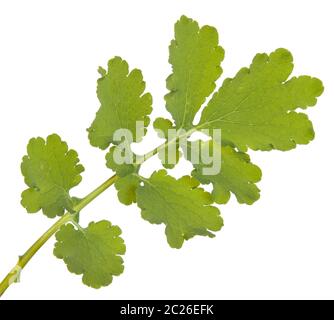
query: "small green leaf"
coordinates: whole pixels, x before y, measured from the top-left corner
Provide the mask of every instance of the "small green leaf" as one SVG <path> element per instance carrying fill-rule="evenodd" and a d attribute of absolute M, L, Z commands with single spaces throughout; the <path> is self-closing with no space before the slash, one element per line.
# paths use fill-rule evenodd
<path fill-rule="evenodd" d="M 27 155 L 23 157 L 21 168 L 22 173 L 29 188 L 22 193 L 22 205 L 26 208 L 29 213 L 35 213 L 42 209 L 43 213 L 51 219 L 58 215 L 63 215 L 65 210 L 71 211 L 75 202 L 70 196 L 69 191 L 81 182 L 81 174 L 85 169 L 79 162 L 77 153 L 73 150 L 69 150 L 67 145 L 58 135 L 54 134 L 47 137 L 46 141 L 41 138 L 34 138 L 30 140 L 27 149 Z"/>
<path fill-rule="evenodd" d="M 130 205 L 136 202 L 136 190 L 139 185 L 140 181 L 138 177 L 133 174 L 139 172 L 140 166 L 135 165 L 135 156 L 129 148 L 130 153 L 125 155 L 123 153 L 123 148 L 119 145 L 111 148 L 106 156 L 107 163 L 107 167 L 113 170 L 118 175 L 118 179 L 115 183 L 115 187 L 118 192 L 118 198 L 120 202 L 126 205 Z M 121 160 L 125 160 L 129 163 L 117 163 Z"/>
<path fill-rule="evenodd" d="M 137 189 L 137 199 L 138 207 L 142 209 L 141 214 L 144 219 L 154 224 L 160 224 L 162 223 L 166 225 L 165 231 L 169 245 L 174 248 L 181 248 L 183 244 L 184 240 L 188 240 L 196 235 L 215 237 L 211 231 L 219 231 L 223 225 L 223 220 L 220 216 L 218 208 L 211 206 L 212 202 L 211 195 L 200 188 L 198 188 L 199 182 L 195 179 L 189 176 L 185 176 L 177 180 L 167 174 L 166 170 L 161 170 L 153 173 L 149 179 L 143 179 L 143 185 Z"/>
<path fill-rule="evenodd" d="M 154 121 L 153 126 L 154 128 L 157 132 L 159 137 L 162 138 L 167 138 L 169 133 L 168 130 L 171 130 L 175 128 L 170 120 L 163 118 L 158 118 Z"/>
<path fill-rule="evenodd" d="M 150 121 L 148 116 L 152 110 L 152 96 L 148 93 L 144 94 L 145 88 L 145 84 L 140 70 L 134 68 L 130 73 L 127 62 L 123 60 L 119 57 L 115 57 L 108 62 L 108 69 L 107 73 L 103 68 L 98 69 L 102 77 L 98 79 L 97 93 L 101 106 L 96 115 L 96 117 L 88 131 L 91 145 L 105 150 L 111 143 L 116 145 L 121 142 L 115 138 L 114 133 L 118 130 L 128 130 L 132 134 L 133 142 L 139 142 L 145 134 L 146 128 Z M 136 124 L 137 121 L 142 121 L 144 125 L 143 130 L 139 130 L 137 135 Z"/>
<path fill-rule="evenodd" d="M 255 183 L 261 180 L 261 172 L 260 168 L 250 162 L 250 158 L 246 153 L 238 152 L 229 146 L 224 146 L 220 147 L 212 141 L 206 141 L 188 142 L 187 147 L 187 159 L 193 162 L 194 169 L 192 175 L 203 184 L 207 184 L 212 183 L 213 187 L 212 195 L 215 202 L 220 204 L 227 203 L 230 197 L 230 192 L 234 193 L 239 203 L 253 204 L 260 196 L 260 192 Z M 203 171 L 210 168 L 211 174 Z M 212 171 L 216 169 L 220 169 L 217 174 Z"/>
<path fill-rule="evenodd" d="M 233 143 L 240 151 L 246 151 L 248 147 L 254 150 L 269 150 L 273 149 L 284 150 L 290 150 L 298 144 L 306 144 L 313 139 L 314 135 L 312 124 L 306 115 L 295 111 L 298 108 L 305 108 L 316 105 L 317 97 L 323 93 L 323 86 L 320 80 L 307 76 L 294 77 L 287 80 L 293 69 L 293 61 L 291 53 L 285 49 L 278 49 L 269 55 L 265 54 L 257 54 L 249 68 L 242 68 L 233 79 L 226 79 L 219 91 L 215 93 L 208 105 L 204 108 L 198 128 L 205 129 L 220 129 L 222 138 Z"/>
<path fill-rule="evenodd" d="M 182 155 L 181 151 L 179 149 L 179 144 L 177 140 L 172 143 L 170 141 L 176 138 L 177 133 L 173 124 L 170 120 L 162 118 L 157 118 L 154 122 L 153 126 L 157 132 L 159 137 L 167 139 L 166 141 L 171 143 L 165 148 L 158 151 L 158 156 L 161 161 L 163 166 L 167 169 L 171 169 L 175 167 Z"/>
<path fill-rule="evenodd" d="M 171 169 L 175 167 L 175 166 L 179 161 L 182 156 L 182 154 L 180 150 L 179 149 L 179 143 L 177 142 L 172 142 L 174 143 L 169 143 L 168 146 L 163 149 L 159 150 L 158 155 L 158 156 L 161 161 L 163 166 L 167 169 Z"/>
<path fill-rule="evenodd" d="M 125 149 L 119 145 L 118 146 L 114 146 L 110 148 L 109 152 L 106 155 L 106 163 L 107 167 L 113 170 L 120 177 L 124 177 L 137 171 L 138 171 L 138 166 L 135 165 L 135 156 L 132 152 L 130 148 L 126 149 Z"/>
<path fill-rule="evenodd" d="M 124 269 L 122 255 L 124 255 L 126 250 L 123 239 L 120 237 L 121 231 L 118 226 L 114 226 L 108 221 L 103 220 L 99 222 L 91 222 L 87 228 L 83 229 L 75 229 L 73 225 L 69 224 L 62 226 L 56 235 L 56 242 L 54 250 L 54 254 L 58 259 L 63 259 L 69 271 L 78 275 L 83 275 L 82 280 L 84 284 L 97 289 L 104 286 L 108 286 L 112 281 L 114 276 L 120 275 Z"/>
<path fill-rule="evenodd" d="M 182 128 L 187 130 L 192 127 L 192 123 L 197 112 L 206 99 L 215 89 L 215 81 L 219 78 L 222 73 L 220 65 L 224 57 L 224 49 L 218 45 L 218 34 L 215 28 L 209 26 L 199 27 L 197 22 L 184 16 L 175 24 L 175 38 L 171 43 L 169 50 L 170 54 L 169 61 L 173 68 L 173 72 L 167 79 L 167 88 L 171 91 L 165 97 L 167 110 L 170 112 L 175 122 L 177 129 Z"/>
<path fill-rule="evenodd" d="M 132 174 L 125 177 L 118 179 L 115 184 L 115 188 L 117 189 L 118 193 L 118 198 L 120 202 L 126 205 L 131 205 L 131 204 L 136 202 L 136 191 L 140 184 L 140 180 L 137 175 Z"/>

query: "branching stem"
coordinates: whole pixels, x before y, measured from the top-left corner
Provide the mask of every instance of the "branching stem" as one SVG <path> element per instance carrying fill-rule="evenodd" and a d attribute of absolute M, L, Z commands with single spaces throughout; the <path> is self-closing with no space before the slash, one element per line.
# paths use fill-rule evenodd
<path fill-rule="evenodd" d="M 76 213 L 78 213 L 96 198 L 106 190 L 117 181 L 119 177 L 116 174 L 100 185 L 100 186 L 90 193 L 75 205 L 73 209 L 74 210 L 74 214 L 67 212 L 42 235 L 19 259 L 17 263 L 14 267 L 7 275 L 0 284 L 0 298 L 11 284 L 19 281 L 21 271 L 44 244 L 58 231 L 60 227 L 74 219 Z M 194 128 L 181 135 L 177 136 L 172 139 L 167 141 L 143 156 L 139 164 L 141 164 L 158 153 L 160 151 L 174 143 L 178 140 L 191 135 L 197 129 Z"/>

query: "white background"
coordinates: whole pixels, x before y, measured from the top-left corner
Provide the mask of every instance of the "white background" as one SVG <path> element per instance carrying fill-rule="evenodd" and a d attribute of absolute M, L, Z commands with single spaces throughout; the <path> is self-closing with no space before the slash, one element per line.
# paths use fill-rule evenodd
<path fill-rule="evenodd" d="M 83 196 L 113 173 L 104 166 L 104 153 L 89 145 L 86 132 L 99 106 L 95 93 L 98 65 L 105 66 L 109 58 L 119 55 L 126 59 L 132 68 L 137 67 L 142 70 L 149 90 L 154 96 L 154 110 L 152 117 L 169 115 L 164 109 L 165 79 L 171 70 L 168 61 L 168 46 L 173 34 L 173 24 L 183 13 L 201 23 L 216 26 L 220 36 L 220 42 L 226 50 L 226 57 L 223 63 L 224 77 L 234 75 L 240 67 L 249 65 L 256 52 L 270 52 L 279 47 L 286 47 L 293 53 L 295 61 L 294 75 L 307 74 L 318 77 L 324 81 L 325 91 L 315 108 L 308 110 L 316 131 L 316 139 L 310 144 L 289 152 L 251 152 L 252 160 L 263 169 L 263 180 L 259 185 L 262 190 L 261 198 L 254 206 L 239 205 L 233 197 L 228 205 L 220 206 L 226 225 L 215 239 L 198 237 L 186 243 L 181 250 L 170 249 L 165 239 L 163 226 L 153 226 L 140 218 L 139 209 L 135 206 L 127 207 L 118 203 L 115 190 L 111 188 L 86 209 L 81 220 L 85 225 L 91 220 L 109 219 L 122 228 L 127 247 L 124 275 L 115 278 L 111 286 L 96 291 L 82 285 L 80 277 L 69 273 L 63 262 L 52 256 L 53 239 L 44 246 L 23 271 L 20 284 L 13 285 L 5 294 L 4 299 L 198 299 L 252 299 L 334 298 L 334 261 L 333 158 L 334 154 L 333 35 L 334 26 L 332 1 L 209 1 L 179 0 L 157 1 L 82 1 L 0 1 L 0 134 L 1 140 L 0 193 L 1 197 L 0 222 L 0 274 L 2 278 L 15 265 L 18 255 L 23 253 L 53 222 L 40 214 L 28 215 L 20 205 L 20 193 L 25 188 L 20 171 L 20 162 L 30 137 L 47 135 L 56 132 L 73 148 L 77 150 L 86 169 L 82 184 L 73 191 L 74 195 Z M 151 128 L 140 150 L 150 150 L 160 142 Z M 177 176 L 190 172 L 191 166 L 184 161 L 172 173 Z M 155 158 L 145 165 L 143 174 L 149 174 L 153 168 L 159 168 L 159 161 Z"/>

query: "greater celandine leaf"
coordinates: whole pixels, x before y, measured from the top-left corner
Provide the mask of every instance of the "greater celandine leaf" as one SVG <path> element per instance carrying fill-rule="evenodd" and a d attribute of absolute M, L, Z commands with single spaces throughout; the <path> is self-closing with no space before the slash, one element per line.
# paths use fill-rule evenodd
<path fill-rule="evenodd" d="M 71 211 L 75 202 L 70 196 L 69 191 L 80 183 L 82 178 L 80 174 L 84 171 L 84 167 L 80 164 L 77 152 L 73 150 L 69 150 L 67 145 L 56 133 L 48 136 L 46 140 L 40 137 L 31 139 L 27 147 L 27 155 L 23 157 L 21 168 L 25 181 L 29 188 L 22 193 L 22 204 L 29 213 L 34 213 L 40 210 L 51 219 L 57 216 L 63 215 L 65 210 Z"/>
<path fill-rule="evenodd" d="M 187 240 L 197 235 L 214 237 L 213 232 L 219 231 L 223 225 L 223 220 L 220 215 L 219 209 L 211 205 L 213 201 L 210 194 L 199 187 L 199 182 L 195 179 L 189 176 L 185 176 L 177 180 L 167 174 L 166 170 L 161 170 L 153 173 L 149 179 L 143 179 L 143 185 L 138 187 L 137 192 L 137 199 L 138 207 L 142 209 L 141 214 L 143 218 L 153 224 L 166 224 L 165 232 L 169 245 L 174 248 L 181 248 L 185 240 Z"/>
<path fill-rule="evenodd" d="M 69 271 L 78 275 L 82 275 L 82 280 L 84 284 L 97 289 L 111 284 L 114 276 L 118 276 L 123 273 L 124 268 L 123 264 L 123 260 L 121 256 L 125 254 L 126 248 L 123 240 L 120 236 L 122 230 L 117 226 L 112 225 L 109 221 L 103 220 L 98 222 L 91 222 L 86 229 L 80 228 L 76 229 L 72 224 L 63 225 L 56 235 L 56 242 L 54 250 L 54 255 L 65 262 Z"/>
<path fill-rule="evenodd" d="M 221 146 L 212 141 L 200 141 L 188 142 L 186 155 L 188 160 L 192 162 L 195 169 L 192 171 L 192 175 L 203 184 L 208 184 L 212 183 L 213 187 L 212 195 L 215 202 L 221 204 L 227 203 L 230 198 L 231 193 L 234 193 L 239 203 L 252 204 L 260 198 L 260 191 L 255 183 L 259 182 L 261 178 L 261 171 L 259 167 L 251 163 L 248 154 L 234 150 L 231 146 Z M 207 173 L 203 172 L 206 168 Z M 214 170 L 218 170 L 217 174 Z M 213 150 L 215 147 L 217 150 Z"/>
<path fill-rule="evenodd" d="M 109 152 L 106 155 L 106 166 L 114 171 L 121 178 L 133 173 L 139 170 L 135 163 L 136 159 L 135 160 L 136 155 L 134 154 L 129 146 L 125 148 L 120 145 L 118 145 L 110 148 Z"/>
<path fill-rule="evenodd" d="M 224 57 L 224 49 L 218 45 L 218 34 L 215 28 L 209 26 L 199 27 L 197 22 L 183 15 L 175 25 L 175 37 L 172 41 L 169 48 L 169 61 L 172 66 L 173 72 L 167 79 L 167 89 L 171 91 L 165 97 L 167 110 L 170 112 L 175 122 L 177 129 L 182 128 L 187 129 L 193 126 L 193 121 L 196 114 L 207 97 L 212 93 L 215 88 L 215 82 L 223 72 L 220 65 Z"/>
<path fill-rule="evenodd" d="M 117 180 L 115 184 L 115 187 L 118 192 L 118 198 L 121 203 L 125 205 L 131 205 L 132 203 L 136 203 L 136 193 L 141 181 L 139 177 L 134 174 L 130 174 Z"/>
<path fill-rule="evenodd" d="M 309 106 L 315 106 L 318 97 L 323 93 L 323 85 L 319 79 L 308 76 L 293 77 L 288 79 L 293 69 L 293 59 L 291 53 L 285 49 L 278 49 L 269 55 L 265 54 L 257 54 L 249 68 L 242 68 L 233 79 L 227 78 L 208 104 L 203 110 L 200 122 L 198 127 L 202 129 L 221 129 L 221 135 L 224 139 L 233 143 L 240 151 L 245 151 L 249 148 L 256 150 L 269 150 L 276 149 L 285 151 L 295 148 L 297 144 L 308 144 L 314 137 L 314 132 L 312 124 L 305 113 L 295 111 L 299 108 L 305 109 Z"/>
<path fill-rule="evenodd" d="M 179 143 L 176 139 L 174 143 L 170 143 L 170 140 L 176 137 L 177 132 L 176 128 L 170 120 L 162 118 L 158 118 L 154 121 L 153 125 L 159 137 L 166 139 L 167 142 L 169 142 L 169 145 L 162 149 L 158 152 L 158 156 L 161 161 L 162 165 L 167 169 L 171 169 L 175 167 L 182 155 L 181 151 L 179 149 Z"/>
<path fill-rule="evenodd" d="M 110 144 L 118 144 L 121 142 L 113 136 L 117 130 L 128 130 L 132 135 L 132 142 L 140 142 L 145 133 L 145 131 L 150 121 L 149 116 L 152 110 L 152 96 L 148 93 L 144 93 L 145 89 L 145 83 L 141 71 L 137 69 L 130 71 L 127 62 L 119 57 L 115 57 L 108 62 L 108 70 L 100 69 L 101 78 L 98 79 L 97 94 L 101 105 L 91 126 L 88 130 L 91 145 L 103 149 L 108 148 Z M 137 130 L 136 123 L 141 120 L 143 126 L 142 130 Z"/>

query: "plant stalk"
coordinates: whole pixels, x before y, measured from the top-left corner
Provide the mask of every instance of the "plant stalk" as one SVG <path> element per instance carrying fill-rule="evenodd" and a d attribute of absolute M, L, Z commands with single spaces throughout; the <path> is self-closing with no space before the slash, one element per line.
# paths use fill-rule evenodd
<path fill-rule="evenodd" d="M 78 213 L 92 201 L 106 190 L 117 181 L 118 177 L 117 175 L 114 175 L 85 197 L 79 202 L 75 205 L 73 209 L 75 213 L 74 214 L 67 212 L 42 235 L 19 259 L 17 263 L 14 267 L 7 275 L 0 284 L 0 298 L 12 283 L 19 282 L 19 280 L 21 271 L 44 244 L 58 231 L 60 227 L 73 219 L 76 213 Z"/>
<path fill-rule="evenodd" d="M 73 209 L 74 213 L 67 212 L 42 235 L 19 259 L 17 263 L 14 267 L 7 275 L 0 284 L 0 298 L 12 283 L 19 282 L 19 280 L 21 271 L 44 244 L 58 231 L 60 227 L 68 222 L 73 221 L 75 214 L 80 212 L 84 208 L 91 202 L 106 190 L 117 181 L 119 177 L 116 175 L 114 175 L 85 197 L 75 205 Z M 139 166 L 144 162 L 172 144 L 185 137 L 189 136 L 197 130 L 196 126 L 194 128 L 180 135 L 175 136 L 174 138 L 163 143 L 151 151 L 145 154 L 141 159 L 138 164 Z"/>

